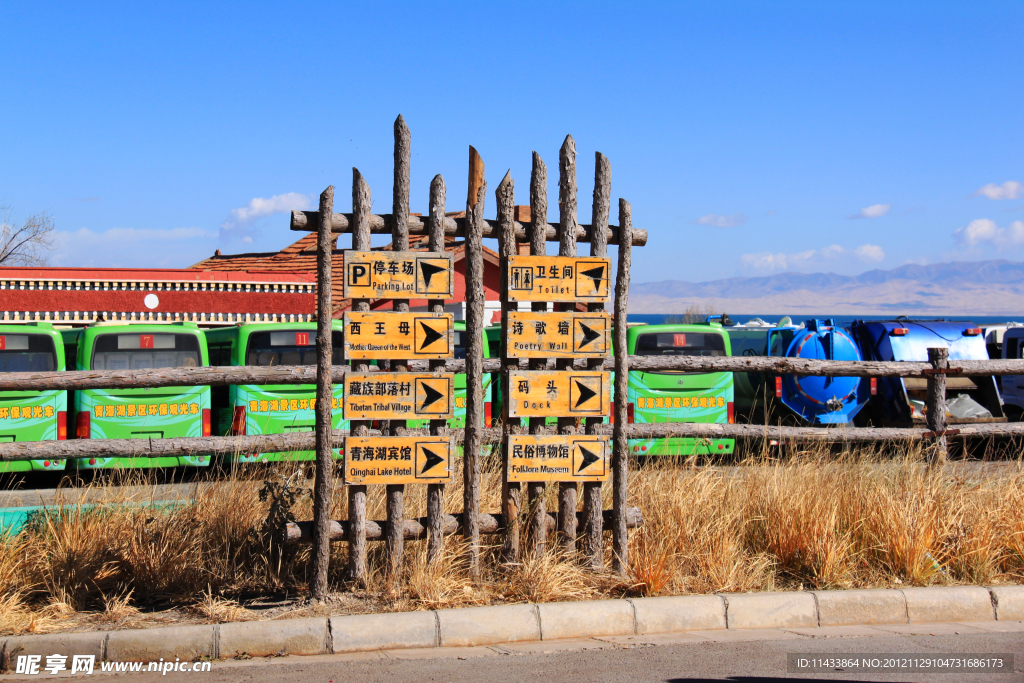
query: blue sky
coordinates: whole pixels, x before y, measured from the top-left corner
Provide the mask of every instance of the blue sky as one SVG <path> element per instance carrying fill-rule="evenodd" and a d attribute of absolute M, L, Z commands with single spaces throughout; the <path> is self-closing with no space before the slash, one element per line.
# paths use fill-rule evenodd
<path fill-rule="evenodd" d="M 488 215 L 494 215 L 493 188 L 509 168 L 517 183 L 517 203 L 527 204 L 531 150 L 538 150 L 549 164 L 551 220 L 557 220 L 557 151 L 567 132 L 578 142 L 581 220 L 589 223 L 594 150 L 607 154 L 613 165 L 612 194 L 632 202 L 635 226 L 648 229 L 651 242 L 634 253 L 634 281 L 700 280 L 792 270 L 852 273 L 913 263 L 1024 257 L 1024 71 L 1020 52 L 1024 7 L 1021 3 L 398 3 L 79 4 L 7 3 L 0 7 L 0 82 L 5 101 L 0 109 L 0 204 L 10 206 L 16 219 L 48 210 L 61 233 L 54 265 L 184 267 L 222 249 L 227 252 L 278 250 L 298 237 L 288 230 L 287 209 L 312 205 L 327 184 L 337 185 L 336 210 L 350 211 L 351 167 L 358 166 L 371 184 L 376 212 L 391 212 L 392 122 L 401 111 L 413 135 L 412 211 L 425 211 L 430 178 L 441 172 L 448 182 L 449 210 L 464 209 L 467 147 L 474 144 L 487 164 Z"/>

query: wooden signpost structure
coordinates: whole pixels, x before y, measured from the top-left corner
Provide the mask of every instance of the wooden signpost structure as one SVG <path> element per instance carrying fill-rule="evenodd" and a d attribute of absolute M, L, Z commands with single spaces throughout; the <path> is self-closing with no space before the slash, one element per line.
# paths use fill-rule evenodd
<path fill-rule="evenodd" d="M 615 570 L 623 573 L 627 565 L 625 489 L 627 454 L 623 425 L 626 418 L 625 318 L 630 246 L 647 242 L 645 233 L 630 229 L 628 204 L 620 200 L 620 226 L 609 226 L 611 164 L 597 152 L 592 225 L 578 224 L 575 141 L 567 135 L 559 159 L 559 223 L 547 223 L 546 166 L 535 152 L 530 188 L 530 222 L 515 221 L 513 179 L 507 174 L 496 190 L 497 220 L 483 219 L 486 191 L 483 160 L 471 146 L 465 219 L 445 216 L 446 186 L 440 174 L 432 179 L 427 220 L 409 215 L 410 133 L 401 115 L 395 122 L 393 213 L 372 216 L 369 186 L 354 168 L 352 214 L 333 214 L 333 187 L 323 193 L 319 212 L 292 212 L 292 229 L 318 232 L 318 398 L 318 416 L 314 524 L 314 598 L 324 597 L 329 553 L 332 470 L 329 398 L 332 394 L 330 266 L 335 233 L 352 232 L 352 247 L 344 253 L 343 290 L 353 309 L 344 315 L 344 358 L 352 364 L 344 376 L 344 415 L 352 427 L 345 442 L 344 471 L 348 506 L 349 582 L 366 585 L 366 485 L 387 485 L 387 521 L 383 530 L 391 581 L 398 575 L 406 532 L 404 485 L 426 482 L 428 559 L 436 560 L 450 522 L 443 509 L 443 490 L 453 474 L 454 439 L 446 421 L 454 412 L 454 375 L 443 368 L 454 352 L 453 316 L 444 313 L 444 301 L 455 295 L 452 255 L 444 250 L 446 235 L 465 238 L 466 346 L 466 423 L 463 444 L 464 498 L 458 525 L 468 542 L 470 575 L 480 578 L 480 520 L 503 519 L 504 559 L 516 562 L 521 556 L 522 482 L 528 486 L 532 553 L 545 552 L 549 522 L 544 500 L 545 482 L 558 482 L 557 540 L 565 551 L 576 552 L 578 522 L 584 527 L 582 548 L 594 569 L 603 567 L 601 484 L 611 478 L 614 485 L 612 523 Z M 501 516 L 488 517 L 480 512 L 480 457 L 483 444 L 483 369 L 484 283 L 482 238 L 497 237 L 501 265 L 502 353 L 500 372 L 503 483 Z M 620 245 L 614 320 L 603 309 L 611 298 L 611 264 L 607 257 L 608 243 Z M 372 251 L 369 234 L 391 231 L 392 250 Z M 410 436 L 405 420 L 430 419 L 429 435 Z M 614 346 L 616 362 L 614 412 L 611 408 L 611 374 L 602 368 Z M 429 235 L 428 251 L 410 251 L 409 231 Z M 392 299 L 393 311 L 369 311 L 370 299 Z M 601 423 L 614 413 L 614 438 L 598 435 Z M 428 312 L 409 312 L 411 298 L 428 299 Z M 409 371 L 412 360 L 428 361 L 428 372 Z M 577 256 L 578 241 L 591 243 L 590 257 Z M 369 421 L 382 421 L 381 436 L 369 436 Z M 546 255 L 546 241 L 559 241 L 558 256 Z M 583 483 L 583 513 L 577 514 L 577 485 Z M 573 369 L 574 359 L 587 359 L 587 370 Z M 520 254 L 518 243 L 529 241 L 530 255 Z M 554 434 L 545 423 L 550 416 L 558 419 Z M 531 311 L 518 311 L 520 302 L 529 303 Z M 383 367 L 371 373 L 371 359 Z M 554 358 L 556 370 L 544 368 Z M 529 422 L 524 434 L 519 420 Z"/>

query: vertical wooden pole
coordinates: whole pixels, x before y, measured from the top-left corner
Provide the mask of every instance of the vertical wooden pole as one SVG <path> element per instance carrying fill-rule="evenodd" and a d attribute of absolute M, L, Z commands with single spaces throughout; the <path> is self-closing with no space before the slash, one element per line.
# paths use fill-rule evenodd
<path fill-rule="evenodd" d="M 400 113 L 394 124 L 394 165 L 392 249 L 399 252 L 409 250 L 409 233 L 408 222 L 410 183 L 411 136 L 408 127 Z M 404 546 L 404 484 L 388 484 L 386 488 L 387 521 L 386 542 L 389 582 L 394 583 L 400 570 Z M 404 433 L 406 421 L 390 420 L 386 434 L 394 436 Z M 393 302 L 393 311 L 400 312 L 409 312 L 409 300 L 396 298 Z M 397 372 L 409 371 L 408 360 L 391 360 L 391 370 Z"/>
<path fill-rule="evenodd" d="M 546 167 L 539 154 L 534 151 L 531 178 L 531 228 L 530 233 L 531 255 L 546 255 L 547 209 L 547 184 Z M 547 520 L 544 482 L 530 482 L 528 486 L 528 505 L 532 515 L 530 525 L 530 540 L 533 555 L 538 557 L 546 553 L 547 533 Z M 542 434 L 545 426 L 545 418 L 529 418 L 529 434 Z M 545 359 L 529 359 L 529 369 L 534 370 L 543 369 L 546 364 Z M 547 311 L 547 302 L 533 302 L 532 311 Z"/>
<path fill-rule="evenodd" d="M 602 153 L 596 151 L 595 176 L 592 215 L 592 229 L 590 255 L 594 257 L 607 258 L 607 233 L 609 224 L 611 171 L 610 162 Z M 603 513 L 602 484 L 598 482 L 588 482 L 583 484 L 584 550 L 590 567 L 596 571 L 604 568 L 603 539 Z M 586 418 L 586 434 L 591 435 L 596 434 L 603 418 Z M 603 359 L 597 358 L 588 360 L 588 369 L 599 370 L 603 367 Z M 604 311 L 604 303 L 589 303 L 588 311 Z"/>
<path fill-rule="evenodd" d="M 483 417 L 483 330 L 485 301 L 482 240 L 486 184 L 484 177 L 484 163 L 475 149 L 471 145 L 469 157 L 469 171 L 465 237 L 466 253 L 466 395 L 467 401 L 463 459 L 464 467 L 464 494 L 463 517 L 464 532 L 470 544 L 470 575 L 475 582 L 480 579 L 480 542 L 479 523 L 480 501 L 479 462 L 481 447 L 481 432 Z"/>
<path fill-rule="evenodd" d="M 348 520 L 350 526 L 348 579 L 359 586 L 365 586 L 367 570 L 366 535 L 366 485 L 361 485 L 348 486 Z M 352 250 L 357 251 L 368 251 L 370 247 L 370 231 L 371 193 L 368 185 L 358 169 L 353 168 L 353 209 Z M 355 436 L 367 436 L 369 429 L 369 422 L 364 420 L 351 420 L 350 425 L 350 433 Z M 352 303 L 353 311 L 370 311 L 369 301 L 365 299 L 355 299 Z M 370 365 L 364 360 L 355 360 L 351 365 L 354 372 L 366 372 Z"/>
<path fill-rule="evenodd" d="M 559 161 L 559 207 L 560 213 L 559 236 L 559 255 L 573 257 L 577 255 L 577 192 L 576 153 L 575 142 L 571 135 L 567 135 L 560 150 Z M 575 552 L 577 529 L 576 509 L 577 505 L 577 485 L 573 482 L 560 482 L 558 488 L 558 542 L 565 553 L 570 554 Z M 558 417 L 558 434 L 563 435 L 572 435 L 576 433 L 576 419 L 572 417 Z M 556 368 L 560 370 L 571 370 L 573 365 L 572 359 L 557 359 Z M 561 310 L 575 310 L 575 303 L 562 303 Z"/>
<path fill-rule="evenodd" d="M 318 324 L 317 333 L 317 396 L 315 414 L 316 464 L 314 491 L 314 572 L 312 588 L 312 597 L 317 600 L 325 599 L 327 592 L 330 549 L 329 529 L 333 495 L 332 406 L 333 391 L 332 378 L 332 259 L 333 237 L 331 231 L 333 212 L 334 187 L 330 186 L 320 195 L 317 249 Z"/>
<path fill-rule="evenodd" d="M 508 352 L 509 311 L 518 310 L 518 303 L 508 301 L 509 260 L 517 251 L 514 222 L 514 182 L 508 172 L 496 189 L 497 220 L 500 226 L 499 243 L 500 277 L 499 287 L 501 294 L 502 315 L 501 344 L 501 369 L 500 378 L 502 429 L 501 451 L 502 455 L 502 511 L 505 522 L 503 545 L 503 560 L 509 563 L 518 562 L 520 553 L 520 528 L 521 492 L 519 483 L 507 481 L 509 452 L 507 447 L 509 434 L 518 433 L 518 418 L 514 418 L 517 426 L 513 427 L 512 420 L 509 415 L 510 370 L 518 368 L 518 359 L 509 357 Z"/>
<path fill-rule="evenodd" d="M 613 433 L 613 451 L 612 464 L 613 486 L 613 571 L 624 576 L 629 566 L 626 518 L 628 467 L 628 442 L 626 433 L 628 372 L 629 368 L 627 342 L 627 310 L 630 275 L 632 237 L 631 208 L 627 200 L 619 199 L 619 240 L 613 323 L 615 336 L 614 344 L 615 388 L 614 396 L 615 418 Z"/>
<path fill-rule="evenodd" d="M 429 249 L 433 252 L 445 252 L 444 222 L 446 198 L 446 188 L 442 175 L 435 175 L 430 186 L 428 227 L 429 231 Z M 433 562 L 439 557 L 443 544 L 443 516 L 444 484 L 428 484 L 427 491 L 428 546 L 427 554 L 429 562 Z M 436 436 L 446 433 L 447 420 L 430 420 L 430 434 Z M 444 300 L 430 300 L 429 305 L 431 313 L 444 313 Z M 429 361 L 430 370 L 443 370 L 446 362 L 442 359 Z"/>
<path fill-rule="evenodd" d="M 937 434 L 934 438 L 934 448 L 931 460 L 932 464 L 944 464 L 948 459 L 947 442 L 946 436 L 942 433 L 946 430 L 946 376 L 943 371 L 949 368 L 948 354 L 948 348 L 928 348 L 928 358 L 935 372 L 927 376 L 926 418 L 929 430 Z"/>

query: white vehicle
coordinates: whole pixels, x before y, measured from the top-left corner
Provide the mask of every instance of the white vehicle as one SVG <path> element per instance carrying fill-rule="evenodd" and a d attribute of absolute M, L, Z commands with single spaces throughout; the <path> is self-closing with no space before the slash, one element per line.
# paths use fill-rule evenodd
<path fill-rule="evenodd" d="M 1021 421 L 1024 416 L 1024 375 L 1005 375 L 1001 377 L 1000 392 L 1004 405 L 1004 411 L 1008 419 L 1012 421 Z M 1012 327 L 1007 327 L 1002 335 L 1002 358 L 1009 359 L 1019 359 L 1024 358 L 1024 326 L 1015 323 Z"/>

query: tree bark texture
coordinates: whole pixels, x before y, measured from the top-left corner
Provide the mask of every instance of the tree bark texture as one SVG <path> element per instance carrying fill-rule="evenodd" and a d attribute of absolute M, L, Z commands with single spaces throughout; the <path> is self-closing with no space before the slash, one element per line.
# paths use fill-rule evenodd
<path fill-rule="evenodd" d="M 592 571 L 601 571 L 604 567 L 603 520 L 602 482 L 585 482 L 583 486 L 583 552 Z M 595 178 L 592 207 L 592 238 L 590 242 L 590 256 L 602 258 L 607 258 L 607 239 L 610 209 L 611 166 L 606 156 L 596 151 L 595 156 Z M 588 435 L 596 434 L 597 426 L 602 424 L 603 418 L 587 418 L 585 429 Z M 604 367 L 605 359 L 588 359 L 587 365 L 588 369 L 600 370 Z M 587 311 L 604 311 L 604 303 L 589 303 Z"/>
<path fill-rule="evenodd" d="M 559 165 L 559 210 L 560 214 L 559 233 L 559 256 L 573 257 L 577 255 L 576 229 L 578 224 L 577 207 L 577 179 L 575 143 L 571 135 L 567 135 L 560 150 Z M 558 482 L 558 543 L 564 553 L 574 556 L 576 548 L 577 524 L 577 485 L 573 482 Z M 558 417 L 557 422 L 559 435 L 572 435 L 576 433 L 576 419 L 571 417 Z M 572 359 L 558 359 L 555 364 L 558 369 L 567 370 L 572 368 Z M 561 310 L 575 310 L 575 305 L 570 303 L 562 303 Z"/>
<path fill-rule="evenodd" d="M 518 310 L 518 303 L 508 301 L 509 259 L 518 252 L 514 229 L 514 182 L 508 172 L 496 190 L 497 221 L 503 228 L 499 235 L 500 291 L 502 311 L 500 389 L 502 400 L 500 405 L 501 415 L 502 505 L 503 517 L 510 522 L 504 528 L 502 555 L 505 562 L 512 563 L 519 562 L 520 546 L 521 489 L 519 482 L 509 482 L 507 478 L 509 459 L 507 447 L 509 434 L 518 433 L 509 414 L 508 398 L 510 394 L 509 369 L 518 366 L 517 359 L 508 357 L 508 312 Z"/>
<path fill-rule="evenodd" d="M 348 514 L 350 526 L 348 579 L 357 586 L 365 586 L 367 575 L 366 518 L 366 497 L 367 493 L 365 485 L 348 486 Z M 357 251 L 368 251 L 370 247 L 370 236 L 369 223 L 371 203 L 371 191 L 365 179 L 357 169 L 353 168 L 353 209 L 352 250 Z M 351 433 L 356 436 L 366 436 L 369 430 L 369 421 L 351 420 L 350 425 Z M 369 301 L 365 299 L 357 299 L 352 302 L 353 311 L 369 311 Z M 353 371 L 364 372 L 370 367 L 365 360 L 351 362 Z"/>
<path fill-rule="evenodd" d="M 444 484 L 429 484 L 427 491 L 427 525 L 429 530 L 427 555 L 429 564 L 439 559 L 443 544 L 443 516 Z M 429 251 L 441 253 L 445 251 L 445 239 L 443 222 L 446 206 L 446 187 L 442 175 L 436 175 L 431 183 L 429 201 Z M 429 430 L 431 435 L 443 435 L 447 428 L 447 420 L 430 420 Z M 437 313 L 444 313 L 444 299 L 429 301 L 430 312 Z M 430 370 L 443 370 L 445 364 L 443 360 L 433 360 L 428 362 Z"/>
<path fill-rule="evenodd" d="M 626 239 L 624 244 L 619 246 L 615 291 L 613 327 L 615 331 L 614 352 L 615 367 L 614 406 L 615 419 L 614 426 L 612 464 L 613 498 L 613 570 L 620 575 L 625 575 L 629 567 L 627 530 L 625 520 L 629 454 L 626 430 L 627 418 L 627 401 L 629 362 L 626 336 L 627 330 L 627 310 L 631 260 L 630 240 Z M 619 219 L 621 228 L 627 236 L 631 228 L 631 208 L 627 200 L 619 199 Z"/>
<path fill-rule="evenodd" d="M 947 459 L 947 440 L 944 433 L 946 429 L 946 378 L 944 372 L 949 366 L 949 352 L 947 348 L 927 348 L 930 365 L 935 372 L 929 375 L 927 380 L 926 417 L 928 428 L 936 434 L 932 461 L 937 464 L 945 463 Z"/>
<path fill-rule="evenodd" d="M 546 255 L 547 197 L 547 177 L 546 166 L 538 153 L 534 150 L 530 189 L 531 223 L 529 236 L 531 256 Z M 527 483 L 527 508 L 531 517 L 529 528 L 529 540 L 531 555 L 539 558 L 547 551 L 547 517 L 545 491 L 546 485 L 540 482 Z M 542 418 L 528 418 L 529 434 L 542 434 L 546 429 L 546 420 Z M 528 366 L 531 370 L 540 369 L 546 365 L 546 359 L 529 359 Z M 530 310 L 540 312 L 547 311 L 547 302 L 533 302 Z"/>
<path fill-rule="evenodd" d="M 466 257 L 466 421 L 463 454 L 464 498 L 463 513 L 468 521 L 466 531 L 470 554 L 470 576 L 475 582 L 480 580 L 480 538 L 476 521 L 480 511 L 480 484 L 479 461 L 482 444 L 481 435 L 483 415 L 483 333 L 485 300 L 482 231 L 486 192 L 486 183 L 484 179 L 484 163 L 475 149 L 470 146 L 467 202 Z"/>
<path fill-rule="evenodd" d="M 286 544 L 301 543 L 309 543 L 312 538 L 312 522 L 301 521 L 287 523 L 285 540 Z M 425 518 L 404 520 L 402 527 L 404 540 L 423 540 L 429 536 L 429 521 Z M 502 515 L 480 514 L 476 523 L 482 534 L 495 534 L 504 532 L 506 518 Z M 366 540 L 383 540 L 388 522 L 382 521 L 365 521 Z M 338 520 L 330 523 L 330 538 L 332 542 L 348 540 L 350 525 L 348 521 Z M 461 526 L 460 517 L 451 515 L 442 515 L 441 528 L 444 537 L 459 533 Z M 627 527 L 637 528 L 643 525 L 643 518 L 641 509 L 637 507 L 627 509 Z M 553 513 L 547 516 L 547 527 L 554 528 L 557 522 Z M 604 516 L 610 524 L 612 517 L 612 511 L 605 511 Z"/>
<path fill-rule="evenodd" d="M 291 230 L 313 232 L 318 230 L 319 218 L 316 211 L 293 211 L 291 218 Z M 371 229 L 373 234 L 391 234 L 394 217 L 389 214 L 371 216 Z M 445 234 L 454 237 L 465 237 L 466 218 L 446 217 L 444 221 Z M 351 231 L 352 215 L 335 213 L 332 222 L 332 233 L 346 233 Z M 416 216 L 409 216 L 408 221 L 410 235 L 428 235 L 427 222 Z M 483 226 L 483 237 L 496 239 L 500 233 L 500 227 L 496 220 L 485 219 Z M 516 221 L 514 225 L 517 242 L 529 242 L 528 234 L 532 231 L 530 224 Z M 577 227 L 576 234 L 578 241 L 587 242 L 593 239 L 593 226 L 584 224 Z M 633 229 L 633 246 L 644 246 L 647 241 L 647 231 L 640 229 Z M 620 231 L 618 226 L 611 225 L 606 235 L 609 244 L 618 245 Z M 551 242 L 560 240 L 557 231 L 558 226 L 549 224 L 545 231 L 545 240 Z"/>

